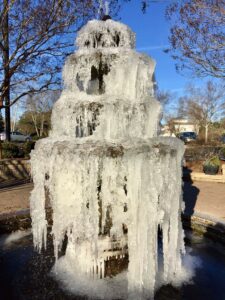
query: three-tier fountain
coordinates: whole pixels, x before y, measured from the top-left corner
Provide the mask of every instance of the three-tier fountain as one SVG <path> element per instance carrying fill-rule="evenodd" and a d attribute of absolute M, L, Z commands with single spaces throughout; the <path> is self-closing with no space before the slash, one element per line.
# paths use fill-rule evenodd
<path fill-rule="evenodd" d="M 53 237 L 56 262 L 55 270 L 59 273 L 67 273 L 81 283 L 97 285 L 100 280 L 102 285 L 109 281 L 107 267 L 111 260 L 118 261 L 129 259 L 128 269 L 126 273 L 128 286 L 127 298 L 132 299 L 148 299 L 154 295 L 154 290 L 164 284 L 177 284 L 183 275 L 182 257 L 184 253 L 183 232 L 181 224 L 182 201 L 181 196 L 181 162 L 184 150 L 181 142 L 175 138 L 164 138 L 158 136 L 161 108 L 159 103 L 154 97 L 154 84 L 153 79 L 155 63 L 149 56 L 135 52 L 135 34 L 124 24 L 105 18 L 105 21 L 90 20 L 79 32 L 76 41 L 77 51 L 68 57 L 63 71 L 64 87 L 61 96 L 54 106 L 52 114 L 52 130 L 50 136 L 37 142 L 35 149 L 32 153 L 31 162 L 34 187 L 31 197 L 31 205 L 32 227 L 34 244 L 39 251 L 46 246 L 47 232 L 46 201 L 50 201 L 52 212 L 52 224 L 51 233 Z M 163 266 L 159 266 L 159 235 L 162 239 Z M 66 238 L 67 242 L 65 255 L 59 259 L 58 254 Z"/>

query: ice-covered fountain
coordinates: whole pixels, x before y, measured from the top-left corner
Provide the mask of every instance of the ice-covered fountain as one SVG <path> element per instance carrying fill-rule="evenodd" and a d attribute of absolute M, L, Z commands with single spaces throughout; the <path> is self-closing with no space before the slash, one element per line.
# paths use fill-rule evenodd
<path fill-rule="evenodd" d="M 71 274 L 78 272 L 81 279 L 94 282 L 106 276 L 106 264 L 112 258 L 122 259 L 128 255 L 129 261 L 127 275 L 129 299 L 144 299 L 152 297 L 156 288 L 167 283 L 178 284 L 182 275 L 182 257 L 184 253 L 183 234 L 180 217 L 182 208 L 181 193 L 181 162 L 184 150 L 181 142 L 174 138 L 166 138 L 158 137 L 158 125 L 161 108 L 159 102 L 154 98 L 153 77 L 155 63 L 149 56 L 135 52 L 135 34 L 125 25 L 106 18 L 106 21 L 91 21 L 79 31 L 76 41 L 78 50 L 67 59 L 64 69 L 64 89 L 59 100 L 55 103 L 52 114 L 52 130 L 49 138 L 38 141 L 31 157 L 32 172 L 34 184 L 31 200 L 32 227 L 34 244 L 39 251 L 46 246 L 47 229 L 46 202 L 48 197 L 52 210 L 52 232 L 56 261 L 66 235 L 68 239 L 66 251 L 62 261 Z M 161 273 L 158 266 L 158 236 L 160 231 L 162 236 L 163 266 Z"/>

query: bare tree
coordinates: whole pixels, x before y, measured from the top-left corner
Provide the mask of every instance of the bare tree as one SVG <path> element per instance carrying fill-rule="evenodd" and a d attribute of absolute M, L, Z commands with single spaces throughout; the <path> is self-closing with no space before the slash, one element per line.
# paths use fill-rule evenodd
<path fill-rule="evenodd" d="M 182 96 L 178 98 L 177 117 L 179 119 L 185 119 L 190 122 L 193 123 L 194 127 L 194 131 L 198 134 L 199 134 L 200 126 L 201 128 L 202 119 L 200 118 L 199 117 L 201 113 L 199 110 L 200 108 L 201 107 L 195 103 L 192 103 L 195 101 L 191 92 L 191 96 L 190 94 L 190 90 L 193 90 L 193 88 L 190 84 L 187 88 L 186 92 L 186 96 Z M 195 104 L 196 104 L 196 107 L 194 109 Z"/>
<path fill-rule="evenodd" d="M 197 125 L 195 126 L 203 127 L 205 131 L 205 143 L 209 142 L 208 141 L 208 134 L 209 128 L 213 121 L 222 119 L 225 115 L 225 92 L 224 85 L 220 85 L 215 83 L 209 80 L 204 87 L 189 86 L 187 90 L 187 96 L 182 98 L 180 104 L 180 115 L 188 117 L 191 120 Z"/>
<path fill-rule="evenodd" d="M 170 103 L 172 99 L 172 95 L 170 91 L 164 90 L 159 90 L 157 87 L 156 91 L 155 95 L 156 95 L 157 100 L 160 102 L 163 107 L 164 107 Z"/>
<path fill-rule="evenodd" d="M 14 131 L 16 130 L 16 126 L 18 119 L 20 107 L 20 103 L 18 102 L 12 107 L 11 108 L 11 130 Z"/>
<path fill-rule="evenodd" d="M 49 91 L 41 92 L 37 94 L 29 95 L 26 98 L 25 104 L 24 107 L 26 112 L 31 116 L 33 125 L 35 129 L 36 133 L 38 137 L 42 137 L 44 133 L 44 125 L 47 120 L 46 121 L 46 116 L 50 114 L 54 103 L 57 101 L 61 92 L 60 90 L 56 91 Z"/>
<path fill-rule="evenodd" d="M 157 100 L 161 103 L 162 107 L 162 111 L 160 123 L 163 128 L 167 131 L 166 133 L 172 136 L 177 134 L 176 129 L 174 125 L 174 118 L 175 118 L 177 114 L 176 99 L 176 94 L 170 91 L 166 90 L 159 90 L 157 87 L 155 94 Z"/>
<path fill-rule="evenodd" d="M 167 50 L 171 53 L 173 58 L 177 61 L 176 68 L 180 71 L 188 70 L 195 73 L 198 76 L 211 76 L 219 78 L 225 78 L 225 0 L 185 0 L 183 1 L 178 1 L 168 6 L 166 15 L 172 24 L 169 40 L 170 40 L 171 48 Z"/>
<path fill-rule="evenodd" d="M 74 32 L 85 22 L 89 19 L 98 16 L 99 1 L 95 0 L 79 0 L 75 1 L 65 0 L 41 0 L 37 1 L 31 0 L 0 0 L 0 51 L 1 55 L 0 60 L 0 105 L 5 108 L 6 133 L 8 141 L 10 138 L 10 107 L 24 96 L 51 89 L 58 89 L 61 81 L 60 74 L 62 63 L 66 55 L 71 52 L 74 41 Z M 112 15 L 116 12 L 118 1 L 112 0 L 110 9 Z"/>

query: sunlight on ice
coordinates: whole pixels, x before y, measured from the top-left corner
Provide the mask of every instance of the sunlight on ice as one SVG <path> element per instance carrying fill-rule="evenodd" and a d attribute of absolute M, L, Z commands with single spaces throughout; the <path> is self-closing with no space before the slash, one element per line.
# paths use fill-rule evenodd
<path fill-rule="evenodd" d="M 32 173 L 34 184 L 34 189 L 31 195 L 31 210 L 34 245 L 39 251 L 46 246 L 47 227 L 46 206 L 49 201 L 52 211 L 52 231 L 55 255 L 57 260 L 66 236 L 67 244 L 65 255 L 56 261 L 55 269 L 65 286 L 71 286 L 75 293 L 89 293 L 92 297 L 111 298 L 148 299 L 154 295 L 155 289 L 166 283 L 179 284 L 181 278 L 185 281 L 185 271 L 182 265 L 182 257 L 185 252 L 181 222 L 182 199 L 181 194 L 181 162 L 184 150 L 182 142 L 175 138 L 166 138 L 158 137 L 159 116 L 161 111 L 160 103 L 154 98 L 153 79 L 155 63 L 151 58 L 135 51 L 135 34 L 125 25 L 112 20 L 102 21 L 89 21 L 80 31 L 76 40 L 78 51 L 68 58 L 63 71 L 64 81 L 64 89 L 61 96 L 54 106 L 52 114 L 52 130 L 49 138 L 38 141 L 31 157 Z M 110 280 L 106 275 L 107 265 L 111 258 L 122 259 L 129 255 L 128 271 Z M 163 260 L 163 271 L 159 277 L 158 256 L 158 235 L 160 231 L 162 236 Z M 122 288 L 119 297 L 116 287 L 126 281 L 127 289 Z M 95 292 L 87 286 L 96 286 Z"/>

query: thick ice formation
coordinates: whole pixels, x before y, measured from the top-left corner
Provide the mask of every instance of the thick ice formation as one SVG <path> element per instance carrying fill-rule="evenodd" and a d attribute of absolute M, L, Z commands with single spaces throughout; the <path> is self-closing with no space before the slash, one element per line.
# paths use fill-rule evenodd
<path fill-rule="evenodd" d="M 68 239 L 65 257 L 71 267 L 87 278 L 105 277 L 107 261 L 112 257 L 122 258 L 129 254 L 128 279 L 128 293 L 130 299 L 145 299 L 153 296 L 155 287 L 165 283 L 176 283 L 182 271 L 181 257 L 184 252 L 183 235 L 180 218 L 181 210 L 181 161 L 184 149 L 181 142 L 174 138 L 157 138 L 160 104 L 153 98 L 153 75 L 155 62 L 144 54 L 139 54 L 132 49 L 135 43 L 135 36 L 127 26 L 111 20 L 106 21 L 90 21 L 79 33 L 77 39 L 78 51 L 69 57 L 64 68 L 64 77 L 65 87 L 60 98 L 53 107 L 52 122 L 52 131 L 49 138 L 38 141 L 31 157 L 32 172 L 34 183 L 34 189 L 31 195 L 31 210 L 34 244 L 40 250 L 46 244 L 47 224 L 45 206 L 49 197 L 52 210 L 52 233 L 54 241 L 55 257 L 57 258 L 66 235 Z M 158 235 L 161 230 L 163 245 L 163 280 L 158 281 Z"/>

